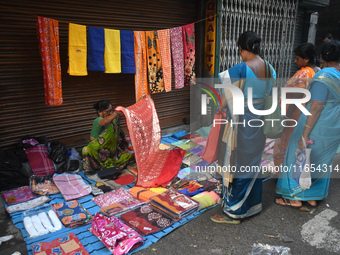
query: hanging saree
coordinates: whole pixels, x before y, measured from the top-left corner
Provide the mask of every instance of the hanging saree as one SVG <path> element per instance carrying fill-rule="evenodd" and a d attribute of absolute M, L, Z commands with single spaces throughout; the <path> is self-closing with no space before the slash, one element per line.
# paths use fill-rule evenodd
<path fill-rule="evenodd" d="M 221 195 L 223 211 L 230 217 L 238 219 L 245 218 L 260 212 L 262 209 L 262 184 L 261 159 L 265 145 L 265 137 L 261 126 L 248 126 L 248 120 L 259 119 L 261 116 L 253 114 L 246 105 L 244 109 L 244 115 L 233 115 L 233 97 L 229 88 L 222 91 L 225 95 L 228 105 L 227 119 L 228 123 L 226 124 L 221 144 L 225 148 L 220 148 L 219 163 L 219 168 L 223 177 L 223 187 Z M 253 105 L 256 110 L 264 110 L 264 98 L 266 94 L 266 81 L 258 79 L 250 68 L 245 63 L 241 63 L 224 72 L 220 73 L 219 76 L 223 84 L 227 84 L 235 86 L 242 90 L 246 101 L 248 97 L 247 88 L 251 87 L 253 91 L 252 97 L 254 98 Z M 276 76 L 275 70 L 273 71 L 274 79 Z M 269 87 L 271 93 L 272 83 Z M 252 169 L 251 171 L 246 169 Z"/>
<path fill-rule="evenodd" d="M 150 94 L 148 85 L 147 70 L 147 55 L 146 51 L 147 51 L 145 39 L 145 32 L 143 31 L 134 31 L 134 36 L 135 58 L 135 64 L 136 68 L 135 81 L 135 88 L 136 102 L 140 100 L 142 96 L 147 95 L 145 94 Z"/>
<path fill-rule="evenodd" d="M 182 30 L 183 34 L 183 38 L 184 62 L 184 85 L 187 86 L 192 85 L 196 83 L 195 78 L 196 80 L 195 69 L 195 34 L 194 23 L 183 26 Z"/>
<path fill-rule="evenodd" d="M 287 147 L 290 140 L 291 135 L 294 129 L 295 128 L 285 128 L 284 132 L 283 132 L 281 137 L 276 139 L 275 140 L 273 155 L 275 165 L 278 166 L 282 164 L 283 163 Z M 312 68 L 308 67 L 303 67 L 297 71 L 294 75 L 294 76 L 289 79 L 285 86 L 286 87 L 293 87 L 302 88 L 306 89 L 309 83 L 315 74 L 314 70 Z M 292 115 L 288 118 L 298 121 L 298 120 L 300 116 L 300 111 L 297 107 Z"/>
<path fill-rule="evenodd" d="M 38 16 L 37 20 L 40 54 L 42 59 L 43 71 L 44 84 L 45 94 L 45 104 L 55 106 L 63 104 L 62 90 L 61 67 L 60 61 L 59 44 L 59 22 L 56 20 Z"/>
<path fill-rule="evenodd" d="M 315 168 L 311 170 L 312 186 L 308 189 L 304 191 L 293 178 L 294 171 L 292 166 L 294 166 L 296 159 L 295 152 L 298 147 L 298 143 L 306 124 L 307 116 L 303 114 L 299 118 L 297 126 L 295 127 L 290 140 L 283 165 L 283 169 L 290 170 L 281 172 L 276 187 L 276 193 L 281 194 L 283 198 L 306 201 L 307 200 L 321 200 L 327 197 L 331 173 L 332 162 L 340 143 L 340 72 L 332 67 L 324 68 L 314 76 L 308 87 L 311 92 L 312 100 L 315 95 L 319 94 L 319 90 L 311 90 L 313 85 L 319 83 L 328 89 L 328 94 L 323 108 L 317 121 L 311 131 L 309 139 L 315 141 L 308 147 L 312 149 L 310 157 L 310 164 Z M 306 108 L 309 110 L 312 104 L 308 104 Z"/>
<path fill-rule="evenodd" d="M 151 93 L 151 94 L 156 93 L 162 92 L 164 91 L 164 87 L 163 74 L 161 58 L 158 38 L 157 33 L 157 31 L 146 31 L 145 34 L 146 38 L 147 50 L 148 75 L 149 88 Z"/>
<path fill-rule="evenodd" d="M 170 31 L 169 29 L 165 29 L 163 30 L 158 30 L 157 32 L 159 39 L 159 43 L 161 59 L 163 72 L 164 83 L 165 91 L 167 92 L 171 91 L 171 63 L 170 42 Z"/>
<path fill-rule="evenodd" d="M 179 89 L 184 87 L 184 59 L 183 44 L 183 40 L 182 27 L 176 27 L 170 29 L 171 50 L 173 66 L 174 68 L 175 88 Z"/>
<path fill-rule="evenodd" d="M 147 95 L 135 104 L 127 108 L 121 107 L 117 107 L 116 110 L 123 112 L 126 118 L 132 145 L 134 150 L 138 173 L 136 186 L 149 187 L 166 186 L 177 174 L 180 168 L 185 151 L 179 148 L 176 148 L 172 150 L 160 150 L 159 148 L 161 137 L 161 131 L 158 116 L 153 101 L 150 96 Z"/>
<path fill-rule="evenodd" d="M 102 133 L 96 138 L 90 141 L 88 145 L 84 147 L 82 151 L 83 159 L 83 172 L 91 174 L 98 170 L 108 168 L 115 166 L 123 169 L 129 162 L 133 158 L 133 154 L 126 149 L 127 145 L 125 138 L 124 133 L 120 128 L 120 123 L 119 117 L 114 119 Z"/>

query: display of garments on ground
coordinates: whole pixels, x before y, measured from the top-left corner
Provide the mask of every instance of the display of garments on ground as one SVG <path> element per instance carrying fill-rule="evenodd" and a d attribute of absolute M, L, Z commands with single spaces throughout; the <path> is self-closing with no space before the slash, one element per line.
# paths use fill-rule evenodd
<path fill-rule="evenodd" d="M 123 223 L 119 221 L 116 217 L 112 217 L 108 218 L 98 213 L 96 213 L 89 229 L 89 231 L 97 237 L 113 254 L 118 255 L 126 254 L 137 246 L 143 244 L 144 240 L 138 233 Z"/>
<path fill-rule="evenodd" d="M 195 200 L 200 204 L 199 206 L 199 210 L 215 205 L 218 202 L 214 199 L 216 198 L 216 195 L 218 199 L 219 197 L 214 191 L 214 194 L 210 194 L 209 192 L 203 192 L 201 193 L 196 195 L 191 198 Z"/>
<path fill-rule="evenodd" d="M 133 155 L 128 148 L 124 133 L 120 127 L 120 117 L 114 119 L 98 137 L 90 141 L 88 145 L 84 147 L 82 151 L 83 163 L 83 169 L 84 173 L 94 174 L 97 170 L 110 168 L 114 166 L 118 167 L 122 169 L 133 159 Z"/>
<path fill-rule="evenodd" d="M 138 172 L 136 186 L 147 187 L 165 186 L 177 175 L 185 153 L 185 151 L 179 148 L 171 150 L 160 150 L 159 148 L 161 137 L 161 131 L 158 117 L 153 100 L 147 95 L 135 104 L 127 108 L 121 107 L 117 107 L 116 110 L 122 111 L 126 118 L 132 145 L 134 149 Z"/>
<path fill-rule="evenodd" d="M 52 241 L 48 242 L 42 242 L 35 244 L 31 245 L 33 254 L 34 255 L 59 254 L 62 255 L 89 255 L 85 248 L 74 233 L 70 233 L 64 237 L 56 239 Z"/>
<path fill-rule="evenodd" d="M 122 188 L 120 188 L 109 192 L 105 193 L 94 198 L 93 199 L 93 200 L 98 206 L 102 208 L 121 201 L 124 200 L 128 199 L 133 198 L 133 195 L 129 193 L 126 189 Z"/>
<path fill-rule="evenodd" d="M 162 212 L 158 210 L 153 208 L 149 205 L 144 205 L 133 210 L 120 215 L 120 219 L 121 219 L 130 226 L 139 232 L 143 236 L 155 233 L 165 228 L 170 226 L 174 223 L 173 219 Z"/>
<path fill-rule="evenodd" d="M 273 156 L 275 165 L 278 166 L 283 163 L 286 152 L 287 147 L 290 140 L 291 135 L 295 127 L 286 127 L 280 138 L 275 139 L 274 151 Z M 315 73 L 313 69 L 309 67 L 303 67 L 297 71 L 286 83 L 285 87 L 291 87 L 307 89 L 308 85 Z M 293 113 L 289 117 L 289 119 L 293 119 L 298 121 L 300 114 L 300 109 L 296 108 Z M 289 107 L 288 105 L 287 111 Z"/>
<path fill-rule="evenodd" d="M 175 218 L 182 218 L 194 212 L 198 209 L 199 204 L 198 202 L 183 194 L 177 190 L 173 188 L 170 188 L 170 189 L 156 196 L 151 199 L 150 204 L 158 209 Z"/>
<path fill-rule="evenodd" d="M 2 192 L 2 194 L 7 205 L 24 202 L 33 199 L 37 197 L 32 193 L 32 192 L 30 188 L 31 187 L 25 186 L 19 188 L 7 191 Z"/>
<path fill-rule="evenodd" d="M 56 174 L 53 176 L 53 180 L 56 185 L 65 199 L 66 201 L 81 198 L 91 193 L 91 186 L 85 183 L 81 176 L 77 174 L 72 174 L 65 173 L 61 174 Z"/>
<path fill-rule="evenodd" d="M 91 214 L 76 200 L 72 200 L 64 203 L 61 203 L 53 204 L 53 207 L 57 214 L 60 219 L 65 226 L 65 227 L 69 227 L 73 228 L 88 223 L 92 218 Z"/>

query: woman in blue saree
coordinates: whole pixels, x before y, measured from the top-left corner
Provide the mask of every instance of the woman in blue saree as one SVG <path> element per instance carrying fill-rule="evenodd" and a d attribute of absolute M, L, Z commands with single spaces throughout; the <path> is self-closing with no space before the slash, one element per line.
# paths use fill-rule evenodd
<path fill-rule="evenodd" d="M 313 144 L 309 146 L 312 150 L 311 153 L 310 166 L 312 181 L 311 187 L 305 190 L 300 187 L 293 177 L 293 170 L 281 172 L 276 187 L 276 193 L 282 195 L 282 198 L 275 199 L 277 204 L 295 207 L 302 207 L 302 201 L 306 201 L 312 206 L 316 206 L 318 200 L 322 200 L 327 198 L 331 173 L 332 162 L 340 143 L 340 67 L 339 63 L 340 59 L 340 41 L 329 41 L 322 46 L 321 55 L 325 67 L 314 76 L 308 87 L 311 93 L 311 99 L 307 107 L 311 115 L 307 116 L 302 114 L 294 131 L 287 149 L 283 166 L 287 166 L 287 169 L 295 164 L 296 157 L 295 152 L 296 148 L 304 149 L 302 137 L 306 140 L 313 140 Z"/>
<path fill-rule="evenodd" d="M 219 160 L 219 164 L 223 178 L 223 189 L 221 195 L 223 213 L 212 216 L 211 220 L 217 223 L 239 224 L 240 220 L 258 213 L 262 210 L 262 187 L 261 158 L 264 150 L 266 137 L 264 136 L 261 121 L 261 116 L 255 114 L 250 111 L 247 105 L 248 98 L 253 98 L 252 103 L 255 109 L 260 110 L 264 110 L 264 99 L 267 91 L 266 70 L 266 66 L 265 61 L 259 56 L 261 39 L 255 32 L 246 32 L 240 35 L 238 42 L 241 57 L 244 62 L 234 66 L 228 70 L 219 74 L 222 83 L 236 86 L 243 91 L 245 103 L 244 111 L 244 115 L 237 115 L 233 114 L 233 97 L 230 90 L 224 88 L 222 98 L 222 107 L 228 106 L 227 118 L 228 122 L 224 130 L 222 141 L 222 145 L 225 149 L 218 152 L 223 156 Z M 271 93 L 272 85 L 271 80 L 268 85 L 268 93 Z M 277 78 L 274 69 L 268 65 L 272 70 L 273 77 Z M 248 88 L 252 88 L 252 95 L 248 95 Z M 231 125 L 231 121 L 236 124 Z"/>

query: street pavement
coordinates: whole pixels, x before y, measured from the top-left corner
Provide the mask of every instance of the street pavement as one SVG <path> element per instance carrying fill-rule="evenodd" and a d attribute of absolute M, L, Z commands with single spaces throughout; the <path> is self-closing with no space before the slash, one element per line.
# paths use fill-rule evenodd
<path fill-rule="evenodd" d="M 253 244 L 267 244 L 271 247 L 275 246 L 290 247 L 292 255 L 317 255 L 340 254 L 340 178 L 331 178 L 328 198 L 319 202 L 316 208 L 309 208 L 309 212 L 303 212 L 295 208 L 274 204 L 275 196 L 276 177 L 263 182 L 263 209 L 261 213 L 242 221 L 240 225 L 218 224 L 211 221 L 210 217 L 215 214 L 221 212 L 220 206 L 214 207 L 188 223 L 178 228 L 151 246 L 136 253 L 136 255 L 211 255 L 246 255 L 251 254 Z M 0 247 L 0 255 L 8 255 L 18 250 L 23 255 L 27 253 L 20 231 L 15 228 L 1 205 L 0 210 L 0 236 L 11 234 L 15 235 L 14 239 L 4 243 Z M 340 165 L 340 154 L 336 154 L 333 165 Z"/>

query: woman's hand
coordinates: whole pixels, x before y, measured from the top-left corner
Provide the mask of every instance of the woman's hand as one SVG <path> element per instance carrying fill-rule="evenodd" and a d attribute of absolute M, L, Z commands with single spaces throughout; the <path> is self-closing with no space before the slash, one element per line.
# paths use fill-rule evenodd
<path fill-rule="evenodd" d="M 302 140 L 302 137 L 306 140 L 304 141 L 307 142 L 308 138 L 308 137 L 303 136 L 302 135 L 298 143 L 298 147 L 300 150 L 304 150 L 305 148 L 304 144 Z"/>

